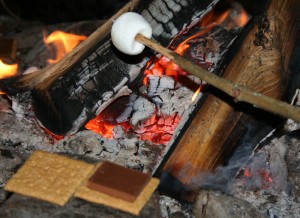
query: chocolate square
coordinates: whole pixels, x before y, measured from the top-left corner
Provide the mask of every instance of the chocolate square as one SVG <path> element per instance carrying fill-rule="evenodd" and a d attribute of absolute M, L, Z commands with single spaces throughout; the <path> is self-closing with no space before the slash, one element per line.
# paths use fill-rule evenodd
<path fill-rule="evenodd" d="M 147 184 L 151 178 L 151 174 L 147 174 L 118 165 L 110 162 L 103 162 L 93 175 L 91 176 L 87 182 L 87 187 L 93 190 L 130 202 L 134 202 L 137 197 L 143 189 Z"/>

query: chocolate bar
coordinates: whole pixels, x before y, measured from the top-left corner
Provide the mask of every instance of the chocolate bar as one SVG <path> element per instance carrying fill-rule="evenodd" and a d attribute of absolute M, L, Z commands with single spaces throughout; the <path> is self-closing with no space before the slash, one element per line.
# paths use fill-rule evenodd
<path fill-rule="evenodd" d="M 87 187 L 93 190 L 130 202 L 134 202 L 137 197 L 143 189 L 147 184 L 151 178 L 151 174 L 147 174 L 137 171 L 109 162 L 103 162 L 100 166 L 87 182 Z"/>

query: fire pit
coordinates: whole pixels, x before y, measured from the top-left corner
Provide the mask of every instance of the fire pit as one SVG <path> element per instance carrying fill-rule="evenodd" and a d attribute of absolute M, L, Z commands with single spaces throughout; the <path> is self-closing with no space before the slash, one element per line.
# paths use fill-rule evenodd
<path fill-rule="evenodd" d="M 107 36 L 103 38 L 103 44 L 95 50 L 91 50 L 66 74 L 56 80 L 46 90 L 34 89 L 31 96 L 29 92 L 10 95 L 13 112 L 3 96 L 3 126 L 1 155 L 12 156 L 15 162 L 11 165 L 21 164 L 31 151 L 38 149 L 70 154 L 84 159 L 99 160 L 109 160 L 131 168 L 157 175 L 162 175 L 162 187 L 178 182 L 177 190 L 163 190 L 174 196 L 180 196 L 187 200 L 190 196 L 190 191 L 195 192 L 207 182 L 194 182 L 206 172 L 213 170 L 220 164 L 226 161 L 236 146 L 240 144 L 247 129 L 247 122 L 257 131 L 265 129 L 265 123 L 270 124 L 267 119 L 258 122 L 257 112 L 241 105 L 235 110 L 254 112 L 254 118 L 234 111 L 228 104 L 233 105 L 228 99 L 226 104 L 206 93 L 213 93 L 223 99 L 227 98 L 198 79 L 189 75 L 172 62 L 165 58 L 147 51 L 138 57 L 129 58 L 114 50 Z M 269 20 L 270 16 L 279 6 L 277 1 L 273 1 L 272 6 L 256 28 L 252 30 L 253 20 L 243 29 L 237 22 L 236 17 L 219 20 L 221 15 L 242 12 L 239 3 L 228 11 L 228 5 L 218 4 L 211 13 L 206 13 L 219 1 L 207 1 L 198 5 L 194 2 L 165 2 L 156 1 L 140 6 L 139 12 L 156 26 L 154 36 L 160 43 L 185 56 L 210 71 L 221 74 L 223 68 L 230 62 L 224 73 L 225 77 L 244 84 L 278 99 L 284 93 L 283 82 L 287 78 L 286 73 L 296 39 L 294 32 L 285 39 L 274 27 L 277 18 Z M 39 62 L 48 51 L 41 42 L 34 45 L 28 58 L 32 60 L 31 66 L 42 67 L 45 63 Z M 159 17 L 166 12 L 152 9 L 166 5 L 165 11 L 178 10 L 185 20 L 179 22 L 180 18 L 176 16 L 172 22 L 159 20 L 173 15 Z M 258 74 L 250 73 L 259 64 L 273 70 L 267 74 L 265 70 L 257 70 Z M 247 48 L 256 57 L 249 62 L 244 62 Z M 16 132 L 11 133 L 10 120 L 18 125 Z M 14 170 L 8 170 L 3 179 L 4 184 Z M 254 76 L 265 81 L 262 85 L 250 78 Z M 34 114 L 45 129 L 40 128 L 34 120 Z M 283 50 L 271 50 L 272 46 L 276 47 L 277 42 Z M 21 132 L 27 129 L 33 136 L 29 137 Z M 293 43 L 292 47 L 285 46 L 286 39 Z M 283 5 L 282 14 L 291 9 Z M 25 68 L 22 63 L 18 73 L 24 72 Z M 271 73 L 280 69 L 284 69 L 282 74 Z M 200 141 L 208 147 L 199 149 Z M 186 8 L 196 8 L 192 14 Z M 244 70 L 242 77 L 235 72 Z M 207 131 L 214 135 L 208 139 Z M 285 59 L 281 59 L 282 53 L 287 54 Z M 284 23 L 281 27 L 290 30 Z M 14 158 L 20 151 L 20 158 Z M 168 197 L 161 197 L 163 203 Z M 257 136 L 257 141 L 265 136 Z M 245 167 L 244 176 L 249 171 Z M 3 200 L 8 194 L 3 192 Z M 266 170 L 262 175 L 269 176 Z M 10 86 L 10 82 L 5 84 L 6 88 Z M 7 92 L 17 87 L 12 86 Z M 275 120 L 273 124 L 277 124 L 279 120 Z M 173 205 L 181 205 L 174 201 Z M 100 75 L 99 72 L 109 72 Z M 239 53 L 233 55 L 240 48 Z M 128 96 L 118 97 L 130 93 Z"/>

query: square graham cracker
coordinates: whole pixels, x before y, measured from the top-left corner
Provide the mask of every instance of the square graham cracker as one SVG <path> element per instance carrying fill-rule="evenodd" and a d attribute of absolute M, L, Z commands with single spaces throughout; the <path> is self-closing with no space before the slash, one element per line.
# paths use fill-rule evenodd
<path fill-rule="evenodd" d="M 6 184 L 4 188 L 7 191 L 15 192 L 27 196 L 50 202 L 62 206 L 66 203 L 73 194 L 78 186 L 87 178 L 94 169 L 95 165 L 90 164 L 63 156 L 58 154 L 54 154 L 42 151 L 35 151 L 11 179 Z"/>
<path fill-rule="evenodd" d="M 126 212 L 130 213 L 134 215 L 139 215 L 140 212 L 152 195 L 158 186 L 160 182 L 159 179 L 153 178 L 150 179 L 150 180 L 137 197 L 135 201 L 132 202 L 124 200 L 120 198 L 117 198 L 107 194 L 97 191 L 91 189 L 87 187 L 88 179 L 80 185 L 77 189 L 74 194 L 74 197 L 80 198 L 85 200 L 91 202 L 104 205 L 107 206 Z M 89 177 L 92 176 L 101 164 L 99 164 L 92 172 Z"/>

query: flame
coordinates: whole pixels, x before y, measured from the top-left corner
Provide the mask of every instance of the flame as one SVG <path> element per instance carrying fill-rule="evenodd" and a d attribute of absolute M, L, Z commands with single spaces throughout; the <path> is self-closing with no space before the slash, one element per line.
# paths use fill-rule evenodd
<path fill-rule="evenodd" d="M 235 24 L 240 27 L 244 27 L 248 22 L 249 21 L 249 17 L 246 11 L 244 10 L 242 10 L 236 17 L 234 20 Z"/>
<path fill-rule="evenodd" d="M 192 97 L 192 101 L 190 102 L 194 102 L 196 99 L 201 90 L 201 87 L 203 86 L 199 86 L 199 87 L 193 95 Z"/>
<path fill-rule="evenodd" d="M 18 65 L 16 64 L 9 65 L 4 63 L 0 58 L 0 79 L 2 79 L 12 77 L 16 75 L 17 75 L 18 67 Z"/>
<path fill-rule="evenodd" d="M 53 44 L 55 48 L 56 52 L 56 54 L 55 59 L 48 59 L 48 63 L 52 64 L 57 62 L 68 53 L 82 41 L 86 39 L 87 38 L 86 36 L 78 35 L 67 33 L 60 31 L 53 31 L 48 37 L 44 37 L 44 43 L 48 46 L 51 44 Z"/>

